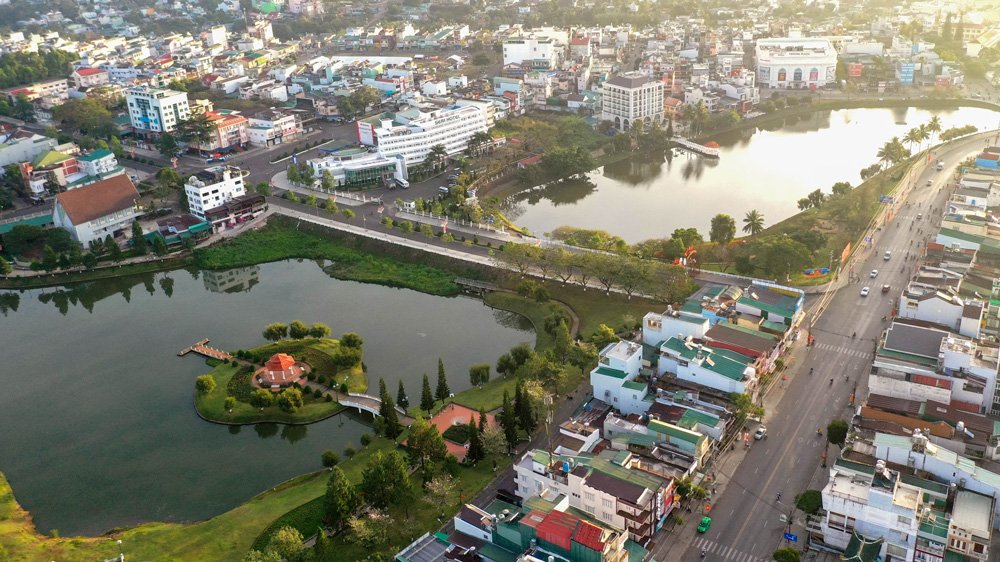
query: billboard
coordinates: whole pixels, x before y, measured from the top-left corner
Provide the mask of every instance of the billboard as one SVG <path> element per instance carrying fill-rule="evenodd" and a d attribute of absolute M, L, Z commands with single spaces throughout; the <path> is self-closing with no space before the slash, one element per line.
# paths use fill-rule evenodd
<path fill-rule="evenodd" d="M 848 69 L 848 76 L 853 78 L 854 77 L 860 77 L 862 73 L 863 65 L 859 63 L 851 63 L 847 65 Z"/>
<path fill-rule="evenodd" d="M 902 84 L 913 84 L 914 78 L 915 67 L 915 63 L 901 63 L 899 69 L 899 82 Z"/>
<path fill-rule="evenodd" d="M 851 244 L 849 241 L 842 253 L 841 258 L 841 264 L 845 263 L 849 256 L 851 248 Z"/>

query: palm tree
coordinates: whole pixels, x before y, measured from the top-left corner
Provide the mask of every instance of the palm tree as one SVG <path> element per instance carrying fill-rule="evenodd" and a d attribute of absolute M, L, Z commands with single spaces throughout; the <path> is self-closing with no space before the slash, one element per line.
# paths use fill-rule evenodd
<path fill-rule="evenodd" d="M 920 136 L 919 131 L 915 128 L 911 128 L 906 134 L 903 139 L 903 142 L 909 144 L 912 151 L 912 145 L 920 143 Z"/>
<path fill-rule="evenodd" d="M 478 131 L 472 135 L 469 141 L 468 148 L 470 155 L 474 155 L 483 151 L 484 148 L 493 140 L 491 134 L 486 131 Z"/>
<path fill-rule="evenodd" d="M 443 144 L 436 144 L 431 147 L 428 156 L 428 160 L 433 163 L 436 170 L 443 162 L 447 155 L 447 151 Z"/>
<path fill-rule="evenodd" d="M 926 126 L 928 132 L 932 134 L 936 137 L 937 134 L 941 132 L 942 128 L 940 117 L 935 115 L 929 121 Z"/>
<path fill-rule="evenodd" d="M 920 147 L 922 150 L 922 142 L 928 140 L 930 137 L 930 132 L 926 124 L 921 124 L 917 129 L 918 136 L 920 143 Z"/>
<path fill-rule="evenodd" d="M 743 220 L 744 225 L 742 229 L 744 232 L 748 233 L 752 236 L 761 232 L 764 228 L 764 216 L 756 210 L 752 210 L 747 212 Z"/>
<path fill-rule="evenodd" d="M 877 156 L 879 159 L 879 163 L 883 168 L 890 161 L 892 152 L 892 144 L 889 142 L 885 142 L 883 146 L 878 149 Z"/>
<path fill-rule="evenodd" d="M 634 141 L 637 143 L 644 133 L 644 122 L 640 119 L 636 119 L 638 120 L 633 121 L 630 131 L 630 133 Z"/>

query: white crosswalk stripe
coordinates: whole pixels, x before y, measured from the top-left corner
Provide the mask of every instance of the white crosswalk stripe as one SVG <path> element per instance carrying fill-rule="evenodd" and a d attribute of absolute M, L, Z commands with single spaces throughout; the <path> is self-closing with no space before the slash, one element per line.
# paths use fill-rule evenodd
<path fill-rule="evenodd" d="M 694 547 L 700 551 L 702 549 L 713 555 L 706 558 L 706 562 L 712 562 L 721 559 L 733 562 L 765 562 L 765 561 L 751 554 L 741 551 L 734 547 L 730 547 L 716 543 L 703 537 L 697 537 L 692 543 Z"/>

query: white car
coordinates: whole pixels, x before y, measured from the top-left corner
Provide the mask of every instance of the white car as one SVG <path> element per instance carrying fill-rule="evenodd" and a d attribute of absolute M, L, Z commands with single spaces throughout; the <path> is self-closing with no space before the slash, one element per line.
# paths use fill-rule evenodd
<path fill-rule="evenodd" d="M 862 297 L 866 297 L 868 296 L 870 291 L 869 287 L 864 287 L 861 291 L 861 293 L 860 293 Z"/>
<path fill-rule="evenodd" d="M 754 436 L 755 440 L 759 440 L 766 436 L 766 428 L 764 425 L 760 425 Z"/>
<path fill-rule="evenodd" d="M 872 278 L 876 278 L 878 276 L 878 272 L 879 273 L 877 269 L 873 269 L 870 274 L 871 279 Z"/>
<path fill-rule="evenodd" d="M 883 258 L 886 262 L 887 261 L 891 259 L 891 251 L 886 251 Z"/>

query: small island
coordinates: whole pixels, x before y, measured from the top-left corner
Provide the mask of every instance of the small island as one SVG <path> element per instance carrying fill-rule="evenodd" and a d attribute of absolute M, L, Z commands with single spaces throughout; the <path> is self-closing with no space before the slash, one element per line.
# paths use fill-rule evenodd
<path fill-rule="evenodd" d="M 289 324 L 271 324 L 264 331 L 264 337 L 273 342 L 246 351 L 240 350 L 229 354 L 219 353 L 220 359 L 209 358 L 207 363 L 215 368 L 207 374 L 197 378 L 194 405 L 199 416 L 214 423 L 236 425 L 272 422 L 291 424 L 309 424 L 331 417 L 345 408 L 337 401 L 342 392 L 364 393 L 368 384 L 362 365 L 362 338 L 354 333 L 345 333 L 340 340 L 329 339 L 330 329 L 324 324 L 307 325 L 297 320 Z"/>

